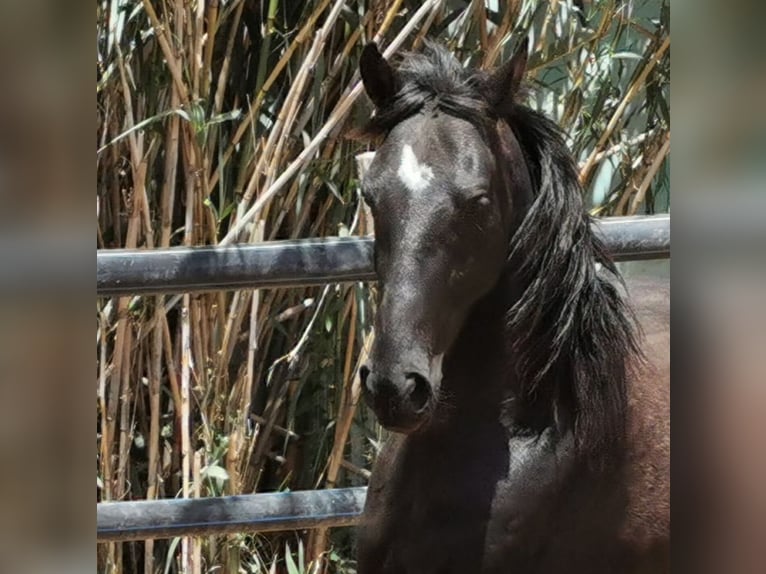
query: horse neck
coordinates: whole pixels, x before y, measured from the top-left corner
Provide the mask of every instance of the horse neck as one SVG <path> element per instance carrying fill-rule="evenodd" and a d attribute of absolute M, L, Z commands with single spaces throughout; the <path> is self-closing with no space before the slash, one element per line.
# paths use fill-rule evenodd
<path fill-rule="evenodd" d="M 508 344 L 510 338 L 507 317 L 509 311 L 520 294 L 520 289 L 509 272 L 505 271 L 501 275 L 495 287 L 473 306 L 456 341 L 444 358 L 444 391 L 454 402 L 455 408 L 478 409 L 487 414 L 509 399 L 514 399 L 519 386 L 516 378 L 512 354 Z"/>
<path fill-rule="evenodd" d="M 493 408 L 513 403 L 515 409 L 524 408 L 528 412 L 532 407 L 524 401 L 518 401 L 520 391 L 514 361 L 514 356 L 509 344 L 511 337 L 508 315 L 510 310 L 520 297 L 524 289 L 510 267 L 506 267 L 501 273 L 494 287 L 474 305 L 452 349 L 446 354 L 444 362 L 445 376 L 445 392 L 453 396 L 456 404 L 474 406 L 486 414 Z M 512 236 L 521 224 L 534 200 L 531 173 L 518 139 L 507 121 L 502 119 L 497 121 L 491 137 L 491 146 L 498 155 L 498 165 L 515 166 L 500 173 L 494 184 L 500 187 L 507 213 L 513 218 L 509 223 Z M 516 417 L 524 418 L 531 412 L 515 413 Z M 539 399 L 533 410 L 539 410 Z"/>

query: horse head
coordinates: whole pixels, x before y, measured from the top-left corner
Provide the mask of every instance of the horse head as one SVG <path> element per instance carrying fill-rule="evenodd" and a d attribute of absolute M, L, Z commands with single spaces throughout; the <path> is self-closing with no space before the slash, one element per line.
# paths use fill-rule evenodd
<path fill-rule="evenodd" d="M 510 239 L 532 200 L 530 177 L 520 145 L 502 116 L 514 99 L 526 66 L 526 43 L 507 64 L 490 73 L 465 70 L 449 53 L 436 46 L 429 46 L 427 55 L 412 54 L 396 69 L 383 58 L 374 44 L 366 45 L 359 64 L 364 86 L 377 111 L 367 130 L 382 140 L 363 180 L 363 195 L 372 212 L 376 232 L 375 261 L 380 296 L 375 320 L 376 335 L 368 363 L 360 368 L 364 396 L 385 428 L 407 434 L 427 424 L 439 400 L 443 358 L 456 339 L 472 306 L 492 289 L 506 264 Z"/>

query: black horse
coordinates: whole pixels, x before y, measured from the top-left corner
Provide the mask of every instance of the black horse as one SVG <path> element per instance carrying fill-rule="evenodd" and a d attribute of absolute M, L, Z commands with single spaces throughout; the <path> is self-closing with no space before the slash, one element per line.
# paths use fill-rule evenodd
<path fill-rule="evenodd" d="M 410 54 L 394 69 L 372 44 L 364 47 L 360 75 L 377 112 L 362 133 L 380 143 L 362 185 L 376 225 L 375 259 L 380 296 L 369 364 L 360 369 L 364 396 L 384 427 L 394 432 L 378 458 L 371 480 L 358 543 L 359 574 L 536 573 L 582 573 L 665 572 L 669 566 L 669 491 L 668 290 L 666 285 L 626 285 L 634 301 L 632 311 L 622 296 L 622 283 L 600 240 L 592 232 L 573 161 L 555 124 L 518 102 L 526 61 L 526 43 L 508 63 L 492 72 L 464 69 L 444 48 L 430 44 L 424 54 Z"/>

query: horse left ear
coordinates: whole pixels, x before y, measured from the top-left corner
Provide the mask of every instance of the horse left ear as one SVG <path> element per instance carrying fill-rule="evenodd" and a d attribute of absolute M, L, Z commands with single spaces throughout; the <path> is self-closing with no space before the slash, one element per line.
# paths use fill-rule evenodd
<path fill-rule="evenodd" d="M 359 68 L 365 90 L 372 102 L 379 108 L 384 106 L 394 97 L 397 90 L 397 78 L 395 72 L 391 66 L 379 51 L 376 43 L 369 43 L 364 47 L 361 55 Z"/>
<path fill-rule="evenodd" d="M 491 105 L 497 109 L 503 109 L 513 102 L 514 96 L 518 93 L 521 82 L 526 71 L 528 46 L 528 38 L 525 38 L 519 46 L 511 59 L 507 62 L 496 69 L 491 73 L 487 81 L 487 86 L 488 98 Z"/>

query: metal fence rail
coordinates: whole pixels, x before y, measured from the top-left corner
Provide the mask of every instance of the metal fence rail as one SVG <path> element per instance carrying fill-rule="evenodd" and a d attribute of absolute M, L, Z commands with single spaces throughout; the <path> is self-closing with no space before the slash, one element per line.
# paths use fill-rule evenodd
<path fill-rule="evenodd" d="M 271 287 L 284 287 L 374 279 L 372 238 L 334 238 L 291 241 L 276 241 L 253 245 L 157 249 L 153 250 L 97 250 L 97 295 L 106 296 Z M 594 225 L 616 260 L 661 259 L 670 257 L 670 215 L 605 218 Z"/>
<path fill-rule="evenodd" d="M 140 540 L 195 535 L 216 535 L 250 531 L 263 532 L 316 528 L 322 526 L 329 527 L 350 526 L 357 522 L 363 508 L 367 487 L 351 488 L 202 498 L 194 499 L 168 499 L 152 501 L 108 502 L 97 504 L 97 542 Z"/>

